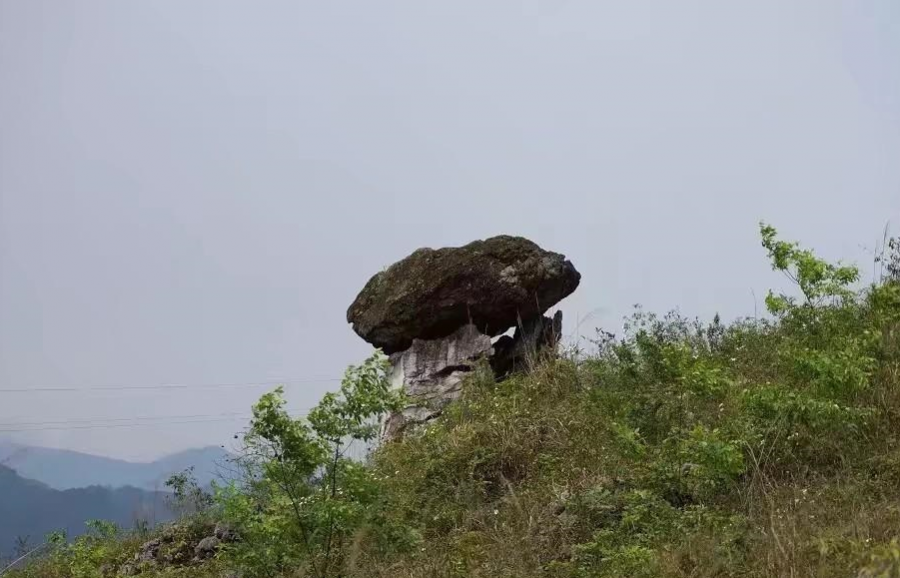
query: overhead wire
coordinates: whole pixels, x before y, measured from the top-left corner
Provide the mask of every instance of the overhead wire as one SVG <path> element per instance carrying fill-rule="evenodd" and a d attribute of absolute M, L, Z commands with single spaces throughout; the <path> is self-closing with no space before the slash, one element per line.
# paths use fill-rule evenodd
<path fill-rule="evenodd" d="M 209 388 L 248 387 L 262 387 L 276 385 L 291 385 L 309 383 L 329 383 L 340 382 L 342 378 L 299 378 L 297 379 L 290 379 L 226 383 L 186 384 L 169 384 L 129 386 L 125 385 L 105 386 L 83 386 L 79 387 L 57 386 L 24 387 L 16 388 L 0 388 L 0 393 L 64 392 L 101 391 L 127 391 L 160 390 L 196 389 Z"/>
<path fill-rule="evenodd" d="M 235 412 L 234 413 L 139 417 L 131 418 L 98 418 L 87 420 L 66 420 L 42 422 L 22 422 L 0 423 L 0 433 L 15 433 L 45 431 L 59 431 L 89 429 L 100 429 L 130 427 L 138 427 L 200 423 L 213 423 L 252 418 L 252 414 Z M 309 408 L 304 409 L 288 410 L 288 414 L 292 417 L 303 417 L 308 414 Z M 106 423 L 108 422 L 125 422 L 123 423 Z"/>
<path fill-rule="evenodd" d="M 0 433 L 15 433 L 45 431 L 57 431 L 87 429 L 98 429 L 221 422 L 251 418 L 252 414 L 237 412 L 232 413 L 158 416 L 143 416 L 131 418 L 98 418 L 28 422 L 18 422 L 0 423 Z M 340 382 L 342 378 L 295 378 L 297 379 L 266 380 L 246 382 L 212 383 L 185 383 L 129 386 L 125 385 L 108 386 L 104 385 L 72 387 L 68 386 L 50 386 L 11 388 L 0 388 L 0 393 L 76 392 L 101 391 L 116 391 L 181 390 L 211 388 L 250 387 L 261 387 L 279 385 L 291 385 L 309 383 L 331 383 Z M 310 408 L 288 411 L 294 417 L 302 417 Z"/>
<path fill-rule="evenodd" d="M 252 417 L 252 414 L 245 412 L 224 412 L 226 413 L 210 414 L 174 415 L 140 416 L 124 418 L 101 418 L 103 417 L 69 419 L 34 422 L 10 422 L 6 423 L 0 422 L 0 427 L 25 426 L 61 425 L 72 424 L 84 424 L 108 422 L 147 421 L 158 420 L 208 418 L 215 417 Z M 288 410 L 288 413 L 292 414 L 300 412 L 302 416 L 312 408 L 301 408 L 303 409 Z"/>

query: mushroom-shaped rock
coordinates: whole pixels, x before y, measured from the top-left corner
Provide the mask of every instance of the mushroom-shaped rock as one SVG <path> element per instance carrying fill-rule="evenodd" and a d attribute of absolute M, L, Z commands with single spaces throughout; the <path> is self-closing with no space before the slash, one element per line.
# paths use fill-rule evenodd
<path fill-rule="evenodd" d="M 347 317 L 357 335 L 389 354 L 409 349 L 414 339 L 440 339 L 471 323 L 481 332 L 490 336 L 498 335 L 525 320 L 538 316 L 573 292 L 580 282 L 580 274 L 563 255 L 547 251 L 524 237 L 499 236 L 460 247 L 418 250 L 370 279 L 348 310 Z"/>

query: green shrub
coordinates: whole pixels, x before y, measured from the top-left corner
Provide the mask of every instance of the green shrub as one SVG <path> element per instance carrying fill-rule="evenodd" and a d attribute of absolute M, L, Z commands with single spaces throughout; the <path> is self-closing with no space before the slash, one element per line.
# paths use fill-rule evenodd
<path fill-rule="evenodd" d="M 247 472 L 243 485 L 233 485 L 219 490 L 216 497 L 223 516 L 235 525 L 242 540 L 228 548 L 225 555 L 249 575 L 267 576 L 294 568 L 302 568 L 308 575 L 322 578 L 344 574 L 355 538 L 365 533 L 368 540 L 379 544 L 407 539 L 402 531 L 387 524 L 381 514 L 383 503 L 378 478 L 373 470 L 345 455 L 350 444 L 368 442 L 376 436 L 379 418 L 387 412 L 398 409 L 402 400 L 389 386 L 386 376 L 386 357 L 378 353 L 360 366 L 348 368 L 339 393 L 327 393 L 306 420 L 294 419 L 286 412 L 282 388 L 264 395 L 254 407 L 251 428 L 245 437 L 246 453 L 242 462 Z"/>

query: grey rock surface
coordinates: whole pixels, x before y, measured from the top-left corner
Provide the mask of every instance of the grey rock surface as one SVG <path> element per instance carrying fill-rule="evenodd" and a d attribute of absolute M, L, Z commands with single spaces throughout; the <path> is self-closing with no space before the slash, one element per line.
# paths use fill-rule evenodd
<path fill-rule="evenodd" d="M 409 426 L 423 423 L 439 415 L 447 405 L 459 397 L 463 379 L 474 370 L 479 359 L 486 358 L 492 350 L 491 338 L 478 331 L 473 325 L 465 325 L 448 337 L 432 340 L 415 339 L 407 350 L 391 356 L 392 369 L 390 377 L 396 389 L 403 388 L 410 399 L 410 404 L 400 412 L 388 417 L 384 425 L 382 434 L 384 438 L 392 439 Z"/>
<path fill-rule="evenodd" d="M 510 236 L 498 236 L 459 247 L 436 249 L 420 249 L 371 278 L 348 309 L 347 320 L 362 338 L 389 354 L 409 349 L 414 339 L 433 340 L 448 336 L 467 324 L 472 324 L 485 335 L 496 336 L 526 320 L 537 317 L 574 291 L 580 282 L 580 274 L 563 255 L 545 250 L 528 239 Z"/>

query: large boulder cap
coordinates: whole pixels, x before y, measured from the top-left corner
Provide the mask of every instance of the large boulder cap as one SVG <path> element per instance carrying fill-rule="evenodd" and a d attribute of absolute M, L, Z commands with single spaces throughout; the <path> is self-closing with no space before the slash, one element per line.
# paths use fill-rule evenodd
<path fill-rule="evenodd" d="M 372 277 L 348 309 L 347 320 L 362 338 L 389 354 L 407 349 L 414 339 L 436 339 L 446 337 L 470 322 L 486 335 L 495 336 L 524 321 L 540 315 L 574 291 L 580 282 L 580 274 L 563 255 L 547 251 L 528 239 L 512 236 L 499 236 L 458 247 L 437 249 L 423 248 Z"/>

